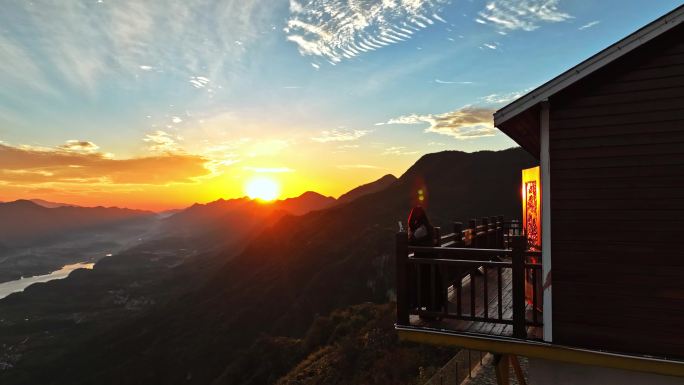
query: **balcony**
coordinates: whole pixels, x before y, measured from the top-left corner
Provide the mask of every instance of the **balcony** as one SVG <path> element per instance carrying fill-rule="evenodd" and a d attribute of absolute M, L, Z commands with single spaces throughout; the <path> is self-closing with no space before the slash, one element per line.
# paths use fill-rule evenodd
<path fill-rule="evenodd" d="M 467 336 L 484 336 L 496 338 L 533 341 L 543 340 L 542 287 L 541 252 L 528 250 L 525 237 L 521 235 L 520 224 L 516 222 L 504 222 L 502 217 L 482 218 L 478 226 L 476 221 L 470 221 L 468 228 L 464 229 L 461 223 L 456 222 L 452 233 L 442 236 L 438 234 L 437 247 L 425 247 L 409 246 L 407 233 L 399 232 L 396 237 L 397 308 L 397 329 L 421 330 Z"/>

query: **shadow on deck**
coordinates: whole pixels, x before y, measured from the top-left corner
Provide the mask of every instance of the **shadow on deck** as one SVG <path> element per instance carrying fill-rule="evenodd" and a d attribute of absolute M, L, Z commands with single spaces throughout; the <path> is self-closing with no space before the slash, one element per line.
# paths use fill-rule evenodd
<path fill-rule="evenodd" d="M 475 290 L 471 292 L 472 279 L 470 273 L 463 278 L 459 301 L 459 292 L 455 284 L 447 288 L 448 295 L 447 312 L 451 314 L 461 314 L 463 319 L 451 318 L 443 318 L 436 320 L 423 319 L 417 314 L 410 314 L 409 321 L 411 326 L 487 335 L 513 337 L 513 327 L 512 320 L 513 314 L 512 273 L 510 269 L 502 270 L 501 285 L 502 297 L 498 297 L 499 289 L 499 281 L 497 271 L 493 269 L 487 269 L 486 284 L 488 292 L 487 315 L 484 308 L 485 296 L 472 294 L 482 293 L 485 289 L 485 278 L 482 267 L 473 273 L 475 284 Z M 527 325 L 527 339 L 536 340 L 542 340 L 542 326 Z M 492 315 L 500 315 L 502 320 L 511 320 L 510 323 L 487 322 L 468 319 L 485 319 Z M 525 311 L 525 318 L 529 320 L 535 320 L 532 304 L 526 304 Z M 536 320 L 542 320 L 541 310 L 537 309 Z M 470 303 L 474 303 L 474 313 Z M 461 305 L 461 312 L 456 308 Z M 475 301 L 471 301 L 473 297 Z"/>

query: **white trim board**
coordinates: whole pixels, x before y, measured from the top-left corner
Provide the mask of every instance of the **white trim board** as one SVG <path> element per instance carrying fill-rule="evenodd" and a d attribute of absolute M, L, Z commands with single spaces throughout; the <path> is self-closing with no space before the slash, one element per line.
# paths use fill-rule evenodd
<path fill-rule="evenodd" d="M 542 245 L 542 282 L 545 284 L 548 280 L 552 283 L 551 274 L 552 259 L 551 252 L 551 234 L 550 167 L 549 140 L 549 123 L 550 107 L 548 101 L 541 102 L 540 121 L 540 176 L 541 182 L 541 213 L 542 219 L 541 223 Z M 543 293 L 543 337 L 545 342 L 552 342 L 552 285 L 545 286 Z"/>

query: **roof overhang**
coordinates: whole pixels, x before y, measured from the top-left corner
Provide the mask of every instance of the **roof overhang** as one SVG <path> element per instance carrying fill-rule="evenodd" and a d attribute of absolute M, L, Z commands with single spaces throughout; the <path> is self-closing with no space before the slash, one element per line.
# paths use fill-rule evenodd
<path fill-rule="evenodd" d="M 684 19 L 684 5 L 682 5 L 591 57 L 504 107 L 494 113 L 494 125 L 510 136 L 523 147 L 534 154 L 533 149 L 529 148 L 529 144 L 522 143 L 517 140 L 523 135 L 515 135 L 510 128 L 505 128 L 507 122 L 536 106 L 541 102 L 547 100 L 552 96 L 614 61 L 622 57 L 637 48 L 679 25 Z"/>

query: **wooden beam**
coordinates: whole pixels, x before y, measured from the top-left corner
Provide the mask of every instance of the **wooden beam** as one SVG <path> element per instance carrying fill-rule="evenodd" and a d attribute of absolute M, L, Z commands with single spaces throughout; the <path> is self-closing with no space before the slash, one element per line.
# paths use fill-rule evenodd
<path fill-rule="evenodd" d="M 489 352 L 496 354 L 513 354 L 522 356 L 576 364 L 635 371 L 679 377 L 684 377 L 684 361 L 678 361 L 626 355 L 550 344 L 549 343 L 490 336 L 469 334 L 464 333 L 458 334 L 433 329 L 399 326 L 396 329 L 401 340 L 427 344 L 456 347 Z"/>

